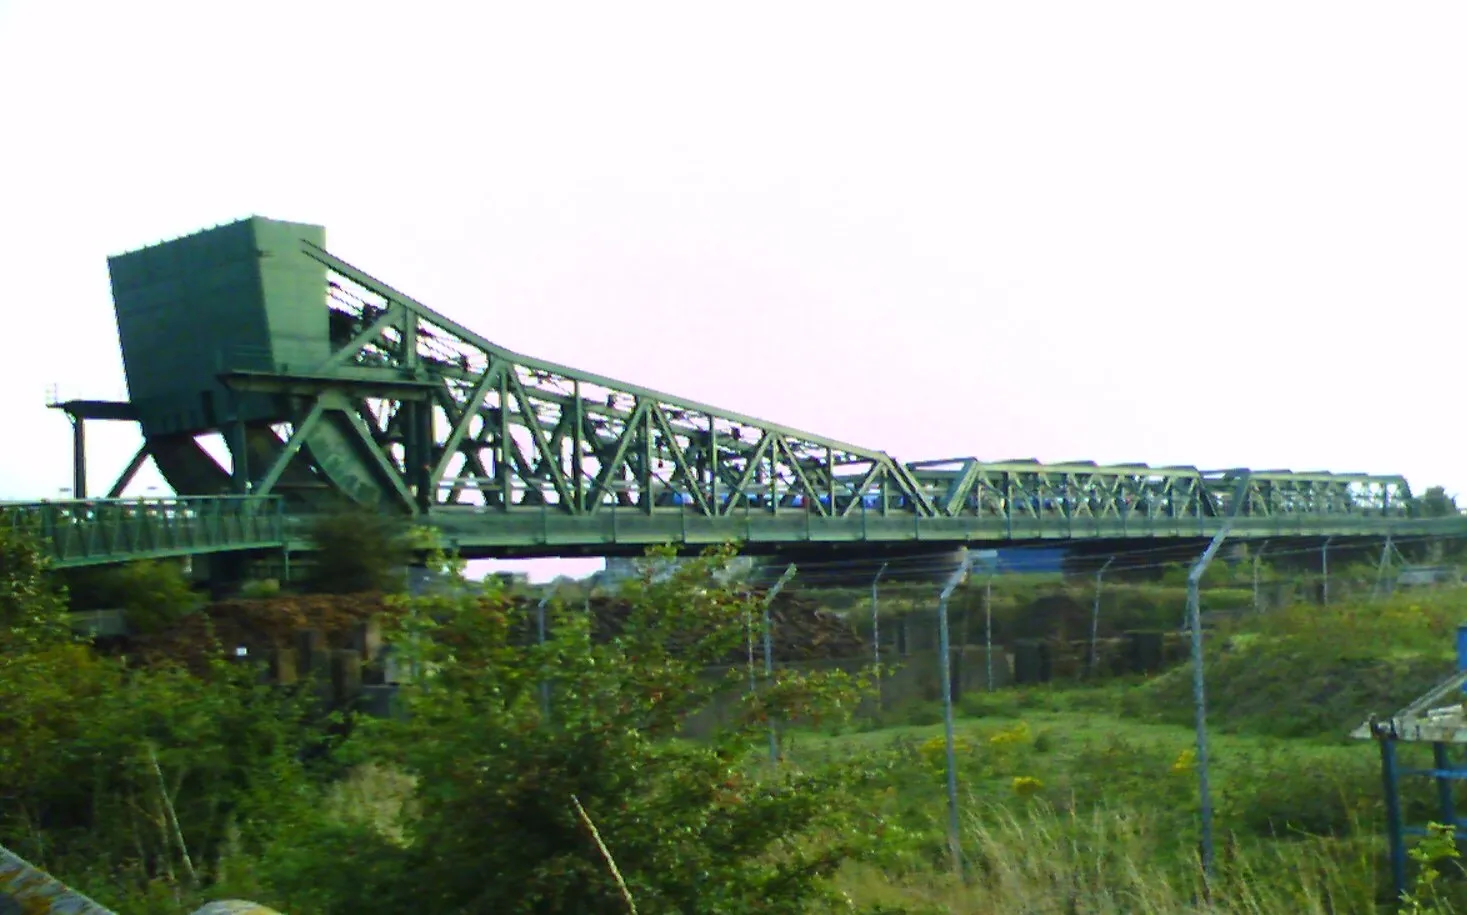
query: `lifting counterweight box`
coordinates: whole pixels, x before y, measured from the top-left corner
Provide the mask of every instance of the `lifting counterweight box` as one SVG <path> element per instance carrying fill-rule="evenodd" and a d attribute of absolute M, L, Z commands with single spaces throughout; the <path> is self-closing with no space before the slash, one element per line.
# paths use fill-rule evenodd
<path fill-rule="evenodd" d="M 324 227 L 253 217 L 109 258 L 108 262 L 119 334 L 130 396 L 146 436 L 210 430 L 235 417 L 250 421 L 277 421 L 275 403 L 266 396 L 233 397 L 218 379 L 226 371 L 304 372 L 322 364 L 330 355 L 325 267 L 302 252 L 305 240 L 324 248 Z"/>

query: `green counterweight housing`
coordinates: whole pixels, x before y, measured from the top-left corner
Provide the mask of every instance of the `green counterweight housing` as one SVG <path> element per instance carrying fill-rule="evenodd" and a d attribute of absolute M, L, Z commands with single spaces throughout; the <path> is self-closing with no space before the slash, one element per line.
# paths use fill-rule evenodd
<path fill-rule="evenodd" d="M 324 227 L 253 217 L 109 258 L 109 271 L 131 403 L 152 456 L 170 485 L 180 494 L 217 494 L 246 489 L 281 455 L 294 417 L 290 380 L 348 375 L 359 386 L 372 369 L 331 367 L 333 346 L 326 266 L 304 254 L 306 244 L 325 247 Z M 294 502 L 317 503 L 344 495 L 369 505 L 380 501 L 386 482 L 342 411 L 331 411 L 315 424 L 301 446 L 313 460 L 293 463 L 272 488 Z M 244 461 L 250 472 L 235 478 L 195 441 L 196 434 L 222 431 L 234 464 Z M 352 328 L 342 327 L 337 347 L 351 338 Z"/>

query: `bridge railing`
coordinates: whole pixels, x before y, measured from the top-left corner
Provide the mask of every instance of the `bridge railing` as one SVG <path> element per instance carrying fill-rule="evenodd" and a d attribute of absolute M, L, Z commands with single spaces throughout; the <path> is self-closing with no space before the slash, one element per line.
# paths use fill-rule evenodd
<path fill-rule="evenodd" d="M 0 525 L 29 532 L 49 547 L 55 565 L 62 566 L 165 557 L 220 551 L 276 547 L 282 545 L 286 536 L 286 518 L 283 501 L 277 497 L 227 496 L 195 496 L 148 499 L 107 499 L 28 502 L 0 502 Z"/>

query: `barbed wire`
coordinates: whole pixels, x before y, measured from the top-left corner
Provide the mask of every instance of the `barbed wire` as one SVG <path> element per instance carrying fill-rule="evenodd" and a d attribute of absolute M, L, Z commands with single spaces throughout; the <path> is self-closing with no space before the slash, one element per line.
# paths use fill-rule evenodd
<path fill-rule="evenodd" d="M 805 562 L 793 561 L 796 570 L 795 583 L 806 585 L 822 582 L 839 582 L 850 587 L 865 587 L 850 582 L 853 573 L 862 572 L 874 583 L 909 584 L 898 579 L 919 576 L 947 576 L 958 568 L 958 561 L 950 554 L 914 554 L 890 557 L 858 557 Z M 1110 559 L 1117 574 L 1171 569 L 1188 566 L 1200 555 L 1200 551 L 1189 551 L 1180 543 L 1134 549 L 1096 553 L 1084 558 L 1097 566 Z M 1058 544 L 1024 544 L 994 548 L 1001 555 L 992 567 L 970 566 L 970 580 L 1017 574 L 1053 572 L 1066 575 L 1064 569 L 1056 569 L 1055 551 L 1066 548 Z M 1262 557 L 1273 560 L 1321 553 L 1322 544 L 1278 548 L 1270 547 Z M 1421 534 L 1390 538 L 1391 545 L 1396 548 L 1461 539 L 1438 534 Z M 772 569 L 784 563 L 776 556 L 764 561 Z M 1150 559 L 1154 561 L 1117 563 L 1124 559 Z M 1098 569 L 1090 569 L 1076 574 L 1092 574 Z M 1339 544 L 1335 549 L 1346 550 L 1347 544 Z M 1045 554 L 1043 558 L 1031 558 L 1038 553 Z M 1239 542 L 1252 545 L 1255 539 Z"/>

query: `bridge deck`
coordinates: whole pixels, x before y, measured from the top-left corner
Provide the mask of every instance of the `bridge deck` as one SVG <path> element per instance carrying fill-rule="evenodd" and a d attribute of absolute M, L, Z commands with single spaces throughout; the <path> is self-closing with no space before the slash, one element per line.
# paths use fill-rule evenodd
<path fill-rule="evenodd" d="M 1062 541 L 1080 542 L 1177 541 L 1209 538 L 1219 531 L 1225 519 L 1216 517 L 1034 517 L 988 518 L 976 516 L 930 517 L 898 512 L 858 511 L 844 517 L 830 517 L 800 510 L 735 512 L 715 518 L 688 509 L 612 510 L 594 515 L 575 515 L 549 505 L 538 509 L 503 510 L 484 507 L 437 508 L 415 520 L 438 529 L 446 542 L 467 555 L 505 557 L 639 552 L 652 545 L 699 546 L 738 541 L 754 551 L 811 545 L 879 546 L 909 544 L 996 546 Z M 70 567 L 220 552 L 310 549 L 304 532 L 310 516 L 289 513 L 279 497 L 195 497 L 162 499 L 57 501 L 0 504 L 4 524 L 32 532 L 48 547 L 56 567 Z M 1299 514 L 1233 518 L 1232 535 L 1240 539 L 1292 540 L 1467 535 L 1467 518 L 1412 519 L 1404 516 Z"/>

